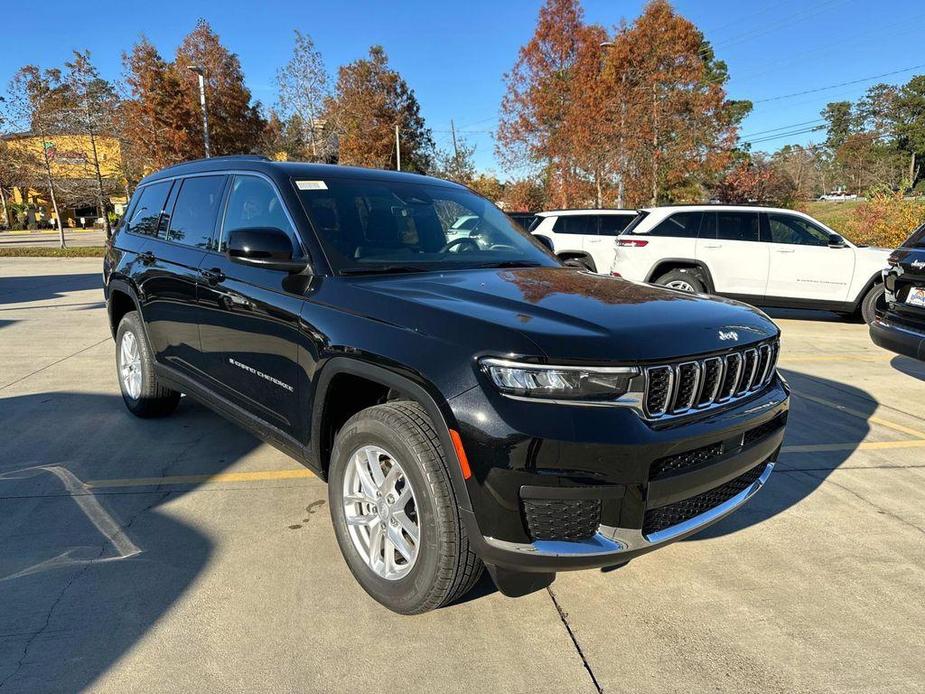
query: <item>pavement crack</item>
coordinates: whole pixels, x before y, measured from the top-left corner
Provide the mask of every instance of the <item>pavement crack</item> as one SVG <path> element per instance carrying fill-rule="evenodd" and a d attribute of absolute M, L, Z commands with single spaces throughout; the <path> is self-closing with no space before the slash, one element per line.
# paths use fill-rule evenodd
<path fill-rule="evenodd" d="M 879 513 L 899 522 L 918 531 L 925 535 L 925 529 L 880 506 L 857 492 L 844 485 L 834 481 L 830 475 L 821 476 L 812 474 L 810 472 L 801 470 L 785 471 L 797 474 L 803 474 L 815 480 L 831 484 L 850 494 L 873 508 Z"/>
<path fill-rule="evenodd" d="M 24 644 L 22 653 L 13 671 L 0 682 L 0 689 L 3 689 L 22 669 L 25 663 L 32 645 L 48 628 L 55 612 L 65 595 L 76 581 L 81 578 L 88 569 L 93 565 L 93 560 L 87 563 L 69 579 L 51 605 L 45 616 L 44 624 L 37 630 L 31 634 Z M 95 559 L 99 559 L 105 550 L 105 546 L 101 546 L 98 554 Z"/>
<path fill-rule="evenodd" d="M 57 365 L 71 358 L 96 347 L 111 339 L 109 336 L 99 341 L 37 369 L 26 375 L 0 386 L 0 390 L 2 390 L 19 383 L 39 373 Z"/>
<path fill-rule="evenodd" d="M 598 681 L 574 633 L 568 620 L 568 614 L 563 610 L 558 601 L 554 592 L 550 586 L 545 589 L 549 595 L 568 634 L 584 667 L 588 674 L 598 694 L 602 694 L 604 690 Z"/>

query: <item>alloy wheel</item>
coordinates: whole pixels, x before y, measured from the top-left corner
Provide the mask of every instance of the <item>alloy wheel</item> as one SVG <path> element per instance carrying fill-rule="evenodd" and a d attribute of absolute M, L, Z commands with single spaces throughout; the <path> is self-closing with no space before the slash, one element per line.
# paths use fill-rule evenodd
<path fill-rule="evenodd" d="M 345 470 L 342 494 L 346 525 L 355 549 L 366 564 L 376 575 L 388 580 L 398 580 L 407 575 L 414 565 L 418 555 L 420 539 L 420 523 L 414 490 L 400 463 L 388 452 L 376 446 L 363 446 L 352 454 Z"/>
<path fill-rule="evenodd" d="M 120 352 L 119 365 L 121 380 L 124 390 L 132 399 L 136 400 L 141 396 L 142 378 L 141 356 L 137 340 L 133 332 L 128 330 L 123 333 L 120 345 Z"/>

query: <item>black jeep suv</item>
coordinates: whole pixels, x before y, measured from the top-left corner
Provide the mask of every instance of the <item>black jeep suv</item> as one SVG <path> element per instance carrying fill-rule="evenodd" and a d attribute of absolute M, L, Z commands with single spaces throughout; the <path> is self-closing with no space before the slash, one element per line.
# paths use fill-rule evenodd
<path fill-rule="evenodd" d="M 888 267 L 883 271 L 885 307 L 870 324 L 870 334 L 874 343 L 893 352 L 925 361 L 925 224 L 916 230 L 888 259 Z"/>
<path fill-rule="evenodd" d="M 558 570 L 613 566 L 697 531 L 741 506 L 768 478 L 782 442 L 789 404 L 787 388 L 776 372 L 779 330 L 763 313 L 734 301 L 709 299 L 563 267 L 553 255 L 486 200 L 461 185 L 410 174 L 234 157 L 192 162 L 161 171 L 142 180 L 104 259 L 105 288 L 122 392 L 128 410 L 143 418 L 168 414 L 184 392 L 253 431 L 327 479 L 334 531 L 349 568 L 367 592 L 395 612 L 417 613 L 445 604 L 465 594 L 486 566 L 502 592 L 515 596 L 549 585 Z M 476 217 L 472 238 L 451 232 L 460 217 Z"/>

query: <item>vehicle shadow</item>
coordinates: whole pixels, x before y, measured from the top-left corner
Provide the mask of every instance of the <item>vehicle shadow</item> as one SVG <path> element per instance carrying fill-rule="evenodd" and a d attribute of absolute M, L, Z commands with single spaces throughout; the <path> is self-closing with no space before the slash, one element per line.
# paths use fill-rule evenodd
<path fill-rule="evenodd" d="M 925 362 L 901 355 L 897 355 L 889 362 L 892 368 L 904 374 L 925 382 Z"/>
<path fill-rule="evenodd" d="M 789 418 L 783 449 L 774 470 L 765 486 L 746 504 L 729 516 L 686 540 L 697 541 L 719 537 L 757 525 L 786 511 L 813 493 L 831 473 L 847 460 L 871 431 L 868 421 L 878 406 L 877 401 L 866 391 L 843 383 L 806 375 L 796 371 L 780 369 L 793 389 Z M 849 412 L 810 399 L 819 399 L 848 408 Z"/>
<path fill-rule="evenodd" d="M 90 485 L 91 481 L 219 473 L 260 443 L 250 435 L 185 397 L 172 418 L 139 421 L 127 413 L 119 395 L 50 392 L 0 399 L 0 418 L 4 425 L 4 452 L 0 463 L 0 691 L 75 691 L 87 689 L 135 645 L 189 588 L 208 563 L 214 543 L 199 530 L 157 509 L 196 488 L 195 484 L 178 487 Z"/>
<path fill-rule="evenodd" d="M 5 304 L 32 302 L 60 298 L 73 292 L 92 290 L 99 290 L 102 297 L 103 282 L 101 272 L 97 273 L 90 273 L 50 275 L 0 277 L 0 305 Z"/>

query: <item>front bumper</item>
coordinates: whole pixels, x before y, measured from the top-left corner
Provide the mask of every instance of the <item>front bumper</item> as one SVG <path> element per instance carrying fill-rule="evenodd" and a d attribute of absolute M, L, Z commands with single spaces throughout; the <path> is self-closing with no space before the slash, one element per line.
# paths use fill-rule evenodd
<path fill-rule="evenodd" d="M 525 406 L 476 389 L 452 401 L 473 474 L 467 485 L 473 511 L 462 511 L 471 539 L 484 562 L 516 571 L 547 572 L 617 565 L 701 530 L 742 506 L 767 482 L 782 444 L 790 394 L 777 376 L 764 392 L 721 411 L 662 426 L 643 421 L 630 410 L 615 408 L 587 408 L 541 404 Z M 595 500 L 600 506 L 600 518 L 593 532 L 579 538 L 537 537 L 528 517 L 526 501 L 534 497 Z M 711 454 L 678 470 L 656 471 L 663 461 L 704 450 Z M 703 498 L 713 499 L 719 489 L 733 489 L 716 503 L 698 503 Z M 653 523 L 651 517 L 665 509 L 669 522 Z M 759 441 L 750 439 L 752 432 L 763 432 Z M 689 511 L 675 517 L 675 506 Z"/>
<path fill-rule="evenodd" d="M 869 327 L 871 339 L 877 345 L 895 353 L 921 360 L 925 360 L 925 334 L 905 326 L 898 325 L 890 320 L 888 314 L 874 320 Z"/>

